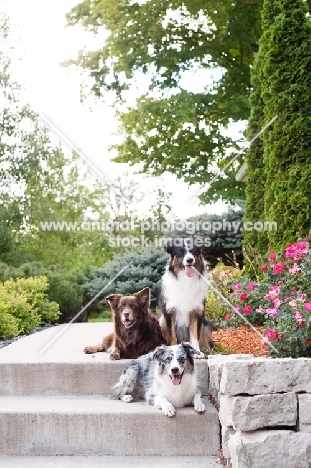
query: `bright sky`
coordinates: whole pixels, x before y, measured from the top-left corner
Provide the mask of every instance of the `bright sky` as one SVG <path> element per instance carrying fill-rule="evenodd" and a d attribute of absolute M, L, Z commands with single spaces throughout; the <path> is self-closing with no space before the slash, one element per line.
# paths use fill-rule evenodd
<path fill-rule="evenodd" d="M 67 59 L 76 57 L 77 51 L 85 46 L 91 50 L 98 40 L 89 33 L 78 27 L 65 27 L 66 23 L 65 15 L 79 0 L 21 0 L 17 1 L 0 0 L 1 10 L 8 13 L 12 24 L 16 26 L 14 34 L 19 41 L 16 47 L 17 55 L 22 56 L 22 60 L 14 60 L 14 67 L 17 80 L 25 86 L 25 99 L 48 120 L 109 180 L 114 180 L 116 176 L 129 169 L 126 165 L 112 163 L 108 148 L 114 141 L 118 125 L 112 108 L 107 105 L 93 102 L 90 110 L 90 103 L 80 104 L 80 89 L 81 77 L 75 70 L 61 67 L 60 62 Z M 190 201 L 198 191 L 198 187 L 190 187 L 173 176 L 168 175 L 161 179 L 169 191 L 174 191 L 172 202 L 174 215 L 182 219 L 207 210 L 220 213 L 226 206 L 219 202 L 214 208 L 199 207 L 197 201 Z M 150 187 L 156 180 L 146 182 L 146 176 L 136 176 L 142 187 Z M 197 87 L 200 77 L 196 75 L 195 86 Z M 148 205 L 142 208 L 148 211 Z M 206 76 L 202 81 L 206 81 Z"/>

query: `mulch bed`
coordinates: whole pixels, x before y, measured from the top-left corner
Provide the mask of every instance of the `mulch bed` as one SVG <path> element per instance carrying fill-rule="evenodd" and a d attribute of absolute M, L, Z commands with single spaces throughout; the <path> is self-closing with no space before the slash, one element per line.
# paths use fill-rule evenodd
<path fill-rule="evenodd" d="M 216 352 L 220 352 L 222 354 L 252 354 L 256 357 L 267 357 L 268 353 L 268 347 L 261 344 L 262 338 L 247 325 L 243 325 L 234 330 L 226 329 L 221 329 L 213 332 L 213 339 L 216 345 L 220 345 L 220 350 L 218 351 L 216 346 Z M 263 327 L 254 327 L 263 334 Z"/>

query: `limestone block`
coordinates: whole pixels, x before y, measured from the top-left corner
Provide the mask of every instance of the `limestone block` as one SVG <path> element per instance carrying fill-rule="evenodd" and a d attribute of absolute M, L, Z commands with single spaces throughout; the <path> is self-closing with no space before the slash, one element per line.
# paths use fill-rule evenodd
<path fill-rule="evenodd" d="M 203 359 L 199 359 L 194 361 L 196 374 L 198 388 L 200 389 L 201 393 L 206 395 L 208 393 L 209 389 L 209 370 L 207 364 L 207 360 Z"/>
<path fill-rule="evenodd" d="M 311 392 L 311 359 L 303 358 L 295 359 L 287 358 L 281 359 L 255 358 L 250 360 L 228 361 L 223 364 L 222 374 L 220 384 L 220 393 L 229 395 L 248 394 L 250 395 L 289 392 L 298 392 L 300 391 Z"/>
<path fill-rule="evenodd" d="M 230 436 L 235 434 L 236 431 L 235 430 L 231 428 L 226 426 L 222 426 L 221 432 L 222 442 L 222 449 L 223 455 L 226 459 L 230 458 L 230 454 L 228 448 L 228 443 Z"/>
<path fill-rule="evenodd" d="M 311 465 L 311 434 L 282 430 L 262 430 L 264 431 L 244 432 L 237 432 L 229 437 L 228 447 L 231 458 L 232 468 L 243 468 L 247 467 L 260 468 L 309 468 Z"/>
<path fill-rule="evenodd" d="M 220 395 L 220 409 L 219 416 L 222 426 L 233 427 L 234 430 L 247 431 L 252 431 L 260 428 L 280 426 L 295 426 L 297 421 L 297 401 L 295 393 L 287 393 L 283 394 L 275 394 L 248 396 L 236 396 Z"/>
<path fill-rule="evenodd" d="M 298 399 L 299 397 L 299 430 L 305 432 L 311 433 L 311 394 L 299 394 Z"/>
<path fill-rule="evenodd" d="M 220 387 L 220 382 L 222 374 L 223 364 L 230 361 L 248 360 L 253 358 L 253 355 L 245 354 L 223 355 L 219 355 L 209 355 L 207 362 L 209 369 L 210 387 L 218 391 L 219 391 Z"/>
<path fill-rule="evenodd" d="M 219 417 L 220 423 L 222 427 L 228 427 L 233 428 L 233 422 L 232 418 L 233 408 L 234 398 L 233 396 L 223 395 L 219 394 L 219 406 L 220 404 L 219 413 Z"/>

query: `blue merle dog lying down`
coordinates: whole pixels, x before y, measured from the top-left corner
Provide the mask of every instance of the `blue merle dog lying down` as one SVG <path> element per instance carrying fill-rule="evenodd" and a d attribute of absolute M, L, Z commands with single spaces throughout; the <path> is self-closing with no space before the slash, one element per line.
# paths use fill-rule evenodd
<path fill-rule="evenodd" d="M 171 417 L 175 415 L 175 408 L 193 405 L 196 412 L 201 413 L 205 413 L 205 407 L 201 400 L 201 394 L 197 387 L 196 377 L 193 358 L 195 354 L 200 352 L 192 347 L 189 343 L 182 342 L 182 344 L 170 346 L 161 345 L 152 352 L 142 356 L 128 364 L 114 388 L 114 392 L 111 397 L 113 399 L 119 399 L 125 402 L 129 403 L 135 400 L 146 400 L 148 404 L 153 405 L 157 409 L 161 409 L 165 415 Z"/>

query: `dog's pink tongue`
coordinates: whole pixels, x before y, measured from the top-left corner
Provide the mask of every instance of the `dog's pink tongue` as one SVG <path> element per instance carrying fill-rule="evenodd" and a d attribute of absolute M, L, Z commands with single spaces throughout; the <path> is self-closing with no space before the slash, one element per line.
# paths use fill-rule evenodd
<path fill-rule="evenodd" d="M 192 266 L 187 266 L 186 264 L 185 268 L 185 272 L 188 277 L 193 277 L 194 273 L 194 268 L 193 270 Z"/>
<path fill-rule="evenodd" d="M 181 382 L 181 376 L 179 375 L 173 375 L 172 377 L 172 381 L 173 385 L 179 385 Z"/>

